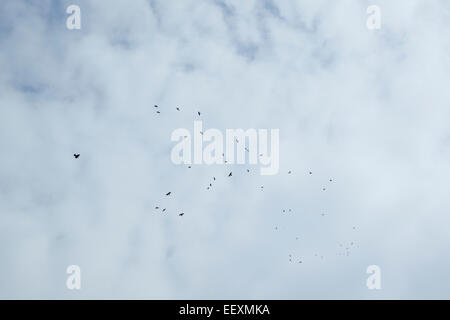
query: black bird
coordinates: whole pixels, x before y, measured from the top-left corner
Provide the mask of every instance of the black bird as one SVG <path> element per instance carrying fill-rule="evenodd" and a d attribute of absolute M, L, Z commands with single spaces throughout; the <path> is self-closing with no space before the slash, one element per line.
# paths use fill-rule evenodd
<path fill-rule="evenodd" d="M 191 168 L 191 166 L 188 166 L 188 168 Z"/>
<path fill-rule="evenodd" d="M 310 170 L 309 172 L 310 176 L 312 173 Z"/>
<path fill-rule="evenodd" d="M 291 174 L 291 171 L 288 171 L 288 174 Z"/>
<path fill-rule="evenodd" d="M 170 192 L 166 193 L 166 196 L 168 196 L 172 193 Z"/>
<path fill-rule="evenodd" d="M 213 178 L 214 182 L 216 179 L 214 176 Z"/>
<path fill-rule="evenodd" d="M 199 117 L 201 114 L 199 110 L 198 113 Z"/>
<path fill-rule="evenodd" d="M 183 216 L 184 214 L 182 211 L 179 215 L 179 216 Z"/>
<path fill-rule="evenodd" d="M 210 182 L 209 186 L 212 187 L 212 184 Z"/>
<path fill-rule="evenodd" d="M 175 108 L 177 109 L 175 110 L 180 111 L 180 108 L 178 107 Z"/>
<path fill-rule="evenodd" d="M 249 169 L 247 169 L 247 172 L 249 172 Z"/>
<path fill-rule="evenodd" d="M 232 172 L 230 172 L 228 176 L 229 177 L 231 177 L 232 176 Z"/>
<path fill-rule="evenodd" d="M 334 180 L 330 179 L 328 180 L 331 182 Z"/>
<path fill-rule="evenodd" d="M 166 208 L 165 208 L 161 211 L 164 212 L 166 211 Z"/>
<path fill-rule="evenodd" d="M 156 206 L 155 209 L 159 209 L 159 206 Z"/>
<path fill-rule="evenodd" d="M 156 113 L 160 114 L 160 111 L 156 111 Z"/>
<path fill-rule="evenodd" d="M 74 154 L 74 157 L 77 159 L 80 155 L 81 154 Z"/>
<path fill-rule="evenodd" d="M 158 108 L 158 105 L 154 105 L 155 108 Z"/>

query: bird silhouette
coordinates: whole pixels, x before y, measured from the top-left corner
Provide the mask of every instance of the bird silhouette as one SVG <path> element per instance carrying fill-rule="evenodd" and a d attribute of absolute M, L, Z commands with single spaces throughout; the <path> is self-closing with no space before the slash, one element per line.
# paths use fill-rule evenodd
<path fill-rule="evenodd" d="M 77 159 L 80 155 L 81 154 L 74 154 L 73 156 Z"/>
<path fill-rule="evenodd" d="M 172 193 L 170 192 L 166 193 L 166 196 L 168 196 Z"/>
<path fill-rule="evenodd" d="M 228 176 L 229 177 L 231 177 L 232 176 L 232 172 L 230 172 Z"/>
<path fill-rule="evenodd" d="M 182 211 L 179 215 L 179 216 L 183 216 L 184 214 Z"/>
<path fill-rule="evenodd" d="M 201 114 L 199 110 L 198 113 L 199 117 Z"/>
<path fill-rule="evenodd" d="M 177 109 L 175 110 L 180 111 L 180 108 L 178 107 L 175 108 Z"/>
<path fill-rule="evenodd" d="M 154 105 L 155 108 L 158 108 L 158 105 Z"/>

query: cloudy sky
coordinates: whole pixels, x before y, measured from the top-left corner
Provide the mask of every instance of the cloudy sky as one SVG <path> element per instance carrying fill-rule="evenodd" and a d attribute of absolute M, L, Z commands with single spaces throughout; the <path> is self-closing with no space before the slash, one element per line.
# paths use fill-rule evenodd
<path fill-rule="evenodd" d="M 36 1 L 3 0 L 0 7 L 0 298 L 126 298 L 181 299 L 450 298 L 450 199 L 449 195 L 450 167 L 450 3 L 446 0 L 372 1 L 359 0 L 247 1 L 222 0 L 160 1 Z M 257 165 L 173 165 L 171 133 L 178 128 L 193 130 L 194 120 L 202 119 L 204 128 L 280 129 L 280 169 L 277 175 L 261 176 Z M 81 30 L 66 29 L 66 8 L 73 3 L 81 8 Z M 381 30 L 367 30 L 367 6 L 374 4 L 381 8 Z M 381 270 L 381 290 L 368 290 L 366 267 L 377 264 Z M 81 290 L 68 290 L 66 284 L 68 265 L 81 267 Z M 215 175 L 212 189 L 205 190 Z M 168 208 L 163 214 L 154 207 Z"/>

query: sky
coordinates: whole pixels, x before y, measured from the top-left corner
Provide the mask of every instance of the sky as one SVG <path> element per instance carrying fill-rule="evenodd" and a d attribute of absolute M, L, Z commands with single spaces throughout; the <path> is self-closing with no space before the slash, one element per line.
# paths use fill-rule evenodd
<path fill-rule="evenodd" d="M 450 89 L 450 2 L 442 0 L 376 1 L 355 0 L 243 1 L 226 0 L 146 1 L 98 1 L 3 0 L 0 7 L 0 299 L 450 299 L 450 201 L 448 184 L 450 180 Z M 195 120 L 202 120 L 204 129 L 279 129 L 279 173 L 261 176 L 258 164 L 176 165 L 171 160 L 171 133 L 179 127 L 192 131 Z M 74 4 L 81 8 L 81 30 L 66 28 L 67 6 Z M 72 264 L 81 268 L 81 290 L 68 290 L 66 268 Z M 369 30 L 366 25 L 368 5 L 377 5 L 381 11 L 381 29 Z M 381 290 L 368 289 L 366 268 L 373 264 L 381 269 Z"/>

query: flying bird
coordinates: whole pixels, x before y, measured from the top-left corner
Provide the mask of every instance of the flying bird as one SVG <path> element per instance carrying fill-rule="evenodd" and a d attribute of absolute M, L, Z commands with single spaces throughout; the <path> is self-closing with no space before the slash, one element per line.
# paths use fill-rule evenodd
<path fill-rule="evenodd" d="M 155 108 L 158 108 L 158 105 L 154 105 Z"/>
<path fill-rule="evenodd" d="M 74 157 L 77 159 L 80 155 L 81 154 L 74 154 Z"/>
<path fill-rule="evenodd" d="M 184 214 L 182 211 L 179 215 L 179 216 L 183 216 Z"/>
<path fill-rule="evenodd" d="M 165 208 L 161 211 L 164 212 L 166 211 L 166 208 Z"/>
<path fill-rule="evenodd" d="M 199 117 L 201 114 L 199 110 L 198 113 Z"/>
<path fill-rule="evenodd" d="M 178 107 L 175 108 L 177 109 L 175 110 L 180 111 L 180 108 Z"/>
<path fill-rule="evenodd" d="M 160 111 L 156 111 L 157 114 L 160 114 Z"/>
<path fill-rule="evenodd" d="M 155 209 L 159 209 L 159 206 L 156 206 Z"/>
<path fill-rule="evenodd" d="M 168 196 L 172 193 L 170 192 L 166 193 L 166 196 Z"/>
<path fill-rule="evenodd" d="M 232 172 L 230 172 L 228 176 L 229 177 L 231 177 L 232 176 Z"/>

